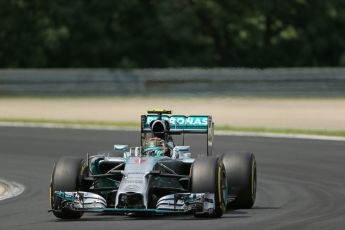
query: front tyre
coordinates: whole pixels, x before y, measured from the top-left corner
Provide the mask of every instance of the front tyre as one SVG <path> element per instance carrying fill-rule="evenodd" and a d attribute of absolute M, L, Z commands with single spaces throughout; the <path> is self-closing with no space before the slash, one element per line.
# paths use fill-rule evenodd
<path fill-rule="evenodd" d="M 50 204 L 52 209 L 54 210 L 53 213 L 57 218 L 66 219 L 79 219 L 83 214 L 82 212 L 78 212 L 67 209 L 62 208 L 61 210 L 57 211 L 60 201 L 58 199 L 54 199 L 54 191 L 78 191 L 80 187 L 81 181 L 80 177 L 82 169 L 82 163 L 83 159 L 80 158 L 62 157 L 55 163 L 51 177 L 50 188 Z"/>
<path fill-rule="evenodd" d="M 227 186 L 226 173 L 221 159 L 213 157 L 205 157 L 201 158 L 197 158 L 194 162 L 192 166 L 191 173 L 191 189 L 192 193 L 215 193 L 215 209 L 214 213 L 210 214 L 195 214 L 196 217 L 208 217 L 217 218 L 221 217 L 226 210 L 226 202 L 228 189 Z"/>

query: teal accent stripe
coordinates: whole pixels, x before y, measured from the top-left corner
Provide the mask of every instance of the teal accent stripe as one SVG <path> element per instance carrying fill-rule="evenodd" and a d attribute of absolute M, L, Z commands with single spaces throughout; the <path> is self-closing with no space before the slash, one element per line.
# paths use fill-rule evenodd
<path fill-rule="evenodd" d="M 174 210 L 169 210 L 151 209 L 140 209 L 132 208 L 134 209 L 128 208 L 106 208 L 104 209 L 98 209 L 82 210 L 80 211 L 89 212 L 105 213 L 110 212 L 123 212 L 121 213 L 128 212 L 134 212 L 143 213 L 147 212 L 158 213 L 186 213 L 190 211 L 188 210 L 184 211 Z"/>

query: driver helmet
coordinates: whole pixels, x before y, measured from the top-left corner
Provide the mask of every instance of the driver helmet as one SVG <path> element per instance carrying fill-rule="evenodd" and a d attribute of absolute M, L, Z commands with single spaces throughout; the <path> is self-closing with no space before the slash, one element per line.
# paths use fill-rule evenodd
<path fill-rule="evenodd" d="M 155 156 L 157 157 L 166 155 L 166 154 L 168 151 L 164 141 L 160 138 L 156 137 L 152 138 L 149 138 L 151 139 L 145 141 L 144 144 L 144 148 L 145 148 L 144 152 L 148 155 Z"/>

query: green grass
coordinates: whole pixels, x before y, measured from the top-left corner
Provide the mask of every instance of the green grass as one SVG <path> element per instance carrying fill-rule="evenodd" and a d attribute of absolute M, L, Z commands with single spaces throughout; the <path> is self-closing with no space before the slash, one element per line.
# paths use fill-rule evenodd
<path fill-rule="evenodd" d="M 321 100 L 344 100 L 345 96 L 294 96 L 233 96 L 227 96 L 221 95 L 223 96 L 195 95 L 186 96 L 184 95 L 162 95 L 161 98 L 178 99 L 201 99 L 199 98 L 206 99 L 235 99 L 258 100 Z M 70 95 L 0 95 L 0 99 L 9 99 L 18 100 L 22 99 L 29 100 L 81 100 L 95 99 L 104 100 L 108 99 L 112 100 L 133 99 L 143 99 L 140 95 L 113 95 L 108 96 L 104 95 L 98 95 L 82 96 L 74 95 L 76 96 Z M 158 97 L 150 95 L 146 95 L 144 99 L 156 99 Z"/>
<path fill-rule="evenodd" d="M 216 131 L 229 131 L 244 132 L 265 133 L 288 134 L 318 135 L 325 136 L 334 136 L 345 137 L 345 130 L 332 130 L 302 129 L 286 129 L 276 128 L 254 127 L 247 127 L 216 125 L 215 127 Z M 53 124 L 70 126 L 74 125 L 89 126 L 110 127 L 127 128 L 138 128 L 139 130 L 140 124 L 137 122 L 122 122 L 100 121 L 91 121 L 69 120 L 65 120 L 43 119 L 18 119 L 4 118 L 0 118 L 0 122 L 5 122 L 33 124 Z"/>
<path fill-rule="evenodd" d="M 114 127 L 134 128 L 139 127 L 139 123 L 135 122 L 122 122 L 94 121 L 68 120 L 64 120 L 44 119 L 20 119 L 4 118 L 0 118 L 0 122 L 24 123 L 39 124 L 49 124 L 67 125 L 72 125 L 93 126 Z"/>
<path fill-rule="evenodd" d="M 345 137 L 345 130 L 338 130 L 318 129 L 293 129 L 275 128 L 255 127 L 248 127 L 228 126 L 216 126 L 215 130 L 226 131 L 231 131 L 246 132 L 267 133 L 288 134 L 312 135 L 329 136 L 334 136 Z"/>

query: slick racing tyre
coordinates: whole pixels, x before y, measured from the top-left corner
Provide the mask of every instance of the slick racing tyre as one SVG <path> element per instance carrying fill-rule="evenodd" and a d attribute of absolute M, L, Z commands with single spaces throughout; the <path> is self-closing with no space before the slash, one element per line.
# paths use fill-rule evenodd
<path fill-rule="evenodd" d="M 226 171 L 228 188 L 229 188 L 229 198 L 233 200 L 228 206 L 228 208 L 234 209 L 232 208 L 251 209 L 254 204 L 256 197 L 257 178 L 256 165 L 254 154 L 245 152 L 246 153 L 227 153 L 222 156 L 223 163 Z"/>
<path fill-rule="evenodd" d="M 195 160 L 192 166 L 191 173 L 191 189 L 192 193 L 215 193 L 215 210 L 213 214 L 195 214 L 196 217 L 209 217 L 216 218 L 221 217 L 226 210 L 227 186 L 226 173 L 221 159 L 213 157 L 202 157 Z"/>
<path fill-rule="evenodd" d="M 66 219 L 78 219 L 84 214 L 81 212 L 76 212 L 68 209 L 64 209 L 57 211 L 55 210 L 59 203 L 58 197 L 55 201 L 54 196 L 54 191 L 78 191 L 80 187 L 81 181 L 80 183 L 81 167 L 83 159 L 79 158 L 63 157 L 58 160 L 55 164 L 51 177 L 50 190 L 50 204 L 52 209 L 54 210 L 53 213 L 57 218 Z"/>

